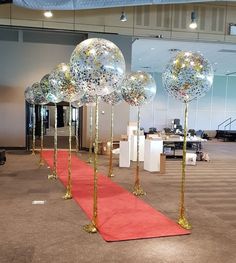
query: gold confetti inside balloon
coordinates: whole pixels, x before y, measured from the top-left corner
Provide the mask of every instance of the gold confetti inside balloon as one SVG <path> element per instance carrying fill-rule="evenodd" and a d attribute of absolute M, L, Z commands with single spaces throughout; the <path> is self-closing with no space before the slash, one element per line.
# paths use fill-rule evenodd
<path fill-rule="evenodd" d="M 34 94 L 33 91 L 32 86 L 28 86 L 30 87 L 27 87 L 24 93 L 25 99 L 29 104 L 35 104 L 34 98 Z"/>
<path fill-rule="evenodd" d="M 77 45 L 71 56 L 70 62 L 72 78 L 80 88 L 88 94 L 93 96 L 97 95 L 102 96 L 106 95 L 110 93 L 118 87 L 119 87 L 125 75 L 125 61 L 122 53 L 118 47 L 112 42 L 104 39 L 96 38 L 92 38 L 84 41 Z"/>
<path fill-rule="evenodd" d="M 95 106 L 95 96 L 87 95 L 89 94 L 84 94 L 80 99 L 72 103 L 72 106 L 76 108 L 78 108 L 82 106 Z M 98 98 L 99 100 L 101 99 L 99 98 Z"/>
<path fill-rule="evenodd" d="M 95 96 L 90 95 L 86 93 L 81 97 L 81 103 L 86 106 L 94 106 L 96 101 Z M 99 97 L 98 100 L 100 100 Z"/>
<path fill-rule="evenodd" d="M 70 102 L 72 102 L 78 100 L 83 94 L 83 93 L 75 84 L 71 78 L 70 70 L 70 66 L 69 65 L 64 63 L 60 63 L 51 73 L 49 77 L 49 82 L 52 87 L 52 89 L 56 90 L 56 93 L 59 98 L 63 97 L 63 101 Z"/>
<path fill-rule="evenodd" d="M 139 72 L 132 72 L 126 75 L 125 79 L 124 79 L 121 90 L 122 95 L 125 101 L 132 106 L 141 106 L 149 102 L 155 97 L 156 91 L 156 84 L 154 80 L 150 74 L 145 72 L 137 71 Z"/>
<path fill-rule="evenodd" d="M 106 103 L 113 105 L 116 105 L 120 103 L 121 101 L 122 103 L 123 98 L 121 93 L 121 89 L 117 89 L 119 90 L 114 91 L 109 94 L 102 97 L 102 100 Z"/>
<path fill-rule="evenodd" d="M 83 106 L 83 103 L 82 105 L 81 100 L 77 100 L 75 101 L 74 101 L 70 104 L 75 108 L 79 108 Z"/>
<path fill-rule="evenodd" d="M 211 87 L 213 82 L 213 70 L 212 66 L 208 60 L 203 57 L 200 53 L 194 52 L 190 52 L 180 51 L 170 60 L 165 69 L 162 75 L 163 86 L 171 96 L 183 102 L 188 102 L 194 99 L 204 96 Z"/>
<path fill-rule="evenodd" d="M 46 99 L 46 98 L 43 93 L 39 82 L 35 82 L 32 86 L 32 88 L 34 96 L 34 100 L 35 104 L 44 105 L 50 102 Z"/>
<path fill-rule="evenodd" d="M 47 100 L 53 103 L 58 103 L 63 100 L 63 97 L 59 90 L 57 86 L 52 86 L 49 81 L 50 74 L 46 74 L 40 81 L 40 85 L 43 93 Z"/>

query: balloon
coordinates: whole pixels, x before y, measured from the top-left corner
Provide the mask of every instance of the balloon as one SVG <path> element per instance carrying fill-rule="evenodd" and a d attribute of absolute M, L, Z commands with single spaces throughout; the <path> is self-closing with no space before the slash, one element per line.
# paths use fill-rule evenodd
<path fill-rule="evenodd" d="M 52 89 L 56 90 L 56 94 L 59 94 L 56 96 L 63 97 L 63 101 L 72 102 L 78 100 L 83 94 L 83 93 L 75 84 L 72 80 L 71 77 L 70 70 L 70 66 L 64 63 L 60 63 L 51 73 L 49 77 L 49 82 L 52 87 Z"/>
<path fill-rule="evenodd" d="M 115 105 L 121 102 L 123 99 L 121 92 L 121 90 L 119 89 L 115 91 L 114 91 L 111 93 L 102 97 L 102 100 L 107 103 L 113 105 Z"/>
<path fill-rule="evenodd" d="M 137 71 L 139 72 L 132 72 L 126 75 L 121 88 L 122 95 L 125 101 L 132 106 L 141 106 L 147 103 L 152 100 L 155 96 L 156 92 L 156 84 L 154 80 L 150 74 L 145 72 Z"/>
<path fill-rule="evenodd" d="M 81 100 L 75 100 L 77 101 L 73 101 L 71 105 L 75 108 L 79 108 L 83 106 L 83 103 L 82 105 Z"/>
<path fill-rule="evenodd" d="M 41 79 L 40 84 L 41 88 L 43 93 L 47 100 L 53 103 L 58 103 L 63 100 L 63 96 L 61 95 L 59 90 L 58 89 L 55 85 L 53 86 L 51 85 L 49 80 L 50 74 L 47 74 Z"/>
<path fill-rule="evenodd" d="M 81 97 L 81 103 L 86 106 L 95 106 L 96 100 L 95 96 L 90 95 L 86 93 Z M 100 99 L 99 97 L 98 99 Z"/>
<path fill-rule="evenodd" d="M 27 87 L 24 93 L 25 97 L 25 99 L 28 103 L 33 104 L 35 104 L 34 99 L 34 95 L 33 91 L 32 86 L 28 86 L 30 87 Z"/>
<path fill-rule="evenodd" d="M 87 95 L 89 94 L 85 94 L 79 99 L 81 100 L 78 100 L 72 103 L 72 106 L 76 108 L 78 108 L 82 106 L 95 106 L 95 98 L 96 100 L 95 96 Z"/>
<path fill-rule="evenodd" d="M 70 63 L 71 67 L 71 71 L 72 77 L 78 87 L 90 95 L 95 96 L 95 95 L 102 96 L 106 95 L 110 93 L 118 87 L 119 87 L 125 75 L 125 61 L 122 53 L 118 47 L 112 42 L 104 39 L 96 38 L 92 38 L 84 41 L 77 45 L 71 56 Z"/>
<path fill-rule="evenodd" d="M 39 82 L 35 82 L 32 86 L 32 88 L 34 96 L 34 100 L 35 104 L 45 105 L 46 104 L 49 102 L 46 98 L 43 93 Z"/>
<path fill-rule="evenodd" d="M 196 52 L 191 52 L 179 51 L 170 61 L 166 67 L 162 75 L 163 86 L 171 96 L 183 102 L 188 102 L 194 99 L 204 96 L 211 87 L 213 82 L 213 69 L 209 61 L 200 54 Z"/>

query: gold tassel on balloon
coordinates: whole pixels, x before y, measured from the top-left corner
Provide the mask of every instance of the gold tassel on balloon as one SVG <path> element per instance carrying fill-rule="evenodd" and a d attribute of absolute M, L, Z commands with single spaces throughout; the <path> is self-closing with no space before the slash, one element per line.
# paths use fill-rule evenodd
<path fill-rule="evenodd" d="M 92 129 L 93 123 L 93 109 L 91 105 L 89 107 L 89 154 L 88 161 L 86 162 L 91 163 L 92 163 L 92 155 L 93 139 L 93 133 Z"/>
<path fill-rule="evenodd" d="M 214 75 L 212 66 L 207 59 L 204 58 L 201 54 L 197 52 L 185 51 L 180 51 L 170 60 L 162 74 L 162 82 L 164 87 L 169 94 L 171 96 L 185 103 L 184 126 L 183 158 L 182 163 L 182 172 L 180 192 L 180 208 L 178 222 L 183 228 L 187 229 L 191 229 L 191 226 L 185 216 L 185 194 L 186 160 L 187 130 L 188 108 L 188 102 L 198 98 L 199 97 L 203 97 L 209 90 L 212 86 L 213 80 Z"/>
<path fill-rule="evenodd" d="M 114 106 L 120 103 L 123 99 L 121 92 L 121 88 L 120 88 L 116 90 L 107 95 L 102 96 L 102 100 L 106 103 L 110 104 L 111 106 L 111 119 L 110 130 L 109 155 L 109 166 L 108 177 L 112 177 L 114 176 L 113 169 L 113 142 L 114 124 Z"/>
<path fill-rule="evenodd" d="M 33 104 L 32 111 L 32 155 L 35 155 L 35 104 Z"/>
<path fill-rule="evenodd" d="M 42 104 L 41 106 L 41 133 L 40 140 L 41 138 L 40 143 L 40 157 L 39 166 L 43 166 L 44 165 L 43 156 L 43 150 L 44 134 L 44 108 Z"/>
<path fill-rule="evenodd" d="M 140 152 L 140 108 L 138 105 L 138 114 L 137 131 L 137 157 L 136 168 L 135 181 L 133 193 L 134 195 L 139 196 L 146 195 L 146 193 L 142 188 L 140 182 L 140 178 L 139 174 L 140 166 L 139 158 Z"/>
<path fill-rule="evenodd" d="M 108 94 L 120 87 L 125 73 L 125 60 L 121 51 L 115 44 L 108 40 L 98 38 L 86 39 L 78 45 L 72 53 L 70 60 L 70 70 L 73 76 L 75 83 L 80 87 L 88 94 L 96 97 L 96 106 L 95 129 L 95 138 L 94 161 L 94 182 L 93 205 L 93 215 L 91 223 L 88 225 L 84 226 L 84 230 L 90 233 L 96 233 L 98 229 L 98 218 L 97 195 L 97 182 L 98 178 L 97 171 L 98 137 L 98 96 L 103 96 Z"/>
<path fill-rule="evenodd" d="M 60 100 L 56 95 L 55 99 L 57 98 L 57 102 L 61 101 L 62 100 L 66 102 L 69 102 L 69 133 L 68 166 L 68 176 L 67 181 L 66 192 L 64 196 L 62 197 L 66 200 L 72 198 L 72 178 L 71 180 L 72 175 L 71 168 L 72 170 L 71 163 L 71 153 L 72 149 L 71 144 L 72 130 L 71 132 L 72 120 L 72 107 L 71 103 L 76 101 L 80 99 L 81 95 L 82 95 L 78 86 L 74 85 L 74 83 L 71 78 L 70 69 L 70 64 L 60 63 L 53 70 L 50 75 L 49 79 L 51 87 L 57 93 L 55 94 L 60 95 Z"/>
<path fill-rule="evenodd" d="M 182 169 L 181 187 L 180 196 L 180 208 L 178 224 L 180 224 L 183 228 L 187 229 L 191 229 L 191 226 L 185 216 L 185 186 L 186 168 L 186 159 L 187 133 L 187 128 L 188 110 L 188 104 L 189 103 L 185 102 L 185 106 L 184 125 L 184 133 L 183 150 Z"/>
<path fill-rule="evenodd" d="M 98 172 L 97 163 L 98 145 L 98 96 L 96 96 L 95 116 L 95 139 L 94 158 L 94 180 L 93 199 L 93 215 L 92 220 L 90 224 L 84 226 L 84 230 L 89 233 L 95 233 L 97 232 L 98 220 L 98 208 L 97 204 L 98 186 Z"/>
<path fill-rule="evenodd" d="M 78 130 L 79 124 L 78 126 L 79 122 L 79 109 L 76 108 L 76 115 L 75 128 L 75 132 L 76 146 L 76 153 L 80 152 L 79 151 L 79 135 Z"/>
<path fill-rule="evenodd" d="M 54 145 L 53 166 L 52 174 L 48 175 L 48 179 L 57 179 L 57 105 L 55 102 L 54 110 L 55 108 L 54 119 L 55 117 L 54 133 Z"/>
<path fill-rule="evenodd" d="M 113 170 L 113 128 L 114 124 L 113 126 L 114 112 L 114 107 L 115 106 L 111 105 L 111 128 L 110 143 L 110 147 L 109 151 L 110 149 L 109 156 L 109 168 L 108 177 L 114 177 Z"/>
<path fill-rule="evenodd" d="M 69 104 L 69 142 L 68 159 L 68 178 L 67 182 L 66 193 L 63 198 L 66 200 L 71 199 L 72 199 L 72 189 L 71 172 L 71 132 L 72 134 L 71 129 L 71 124 L 72 120 L 71 120 L 72 118 L 71 107 L 72 109 L 71 105 L 71 101 Z"/>
<path fill-rule="evenodd" d="M 138 111 L 137 132 L 137 157 L 136 170 L 133 194 L 137 196 L 141 196 L 146 194 L 142 188 L 140 182 L 140 178 L 139 174 L 140 166 L 139 160 L 140 150 L 140 106 L 146 104 L 152 100 L 155 96 L 156 92 L 156 84 L 154 80 L 150 74 L 145 72 L 137 71 L 139 72 L 134 72 L 127 74 L 123 83 L 121 92 L 124 99 L 129 105 L 138 107 Z"/>

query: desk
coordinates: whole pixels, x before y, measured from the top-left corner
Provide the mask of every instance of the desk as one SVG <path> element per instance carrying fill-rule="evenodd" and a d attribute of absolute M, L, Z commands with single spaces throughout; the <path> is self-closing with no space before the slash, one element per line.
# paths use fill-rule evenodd
<path fill-rule="evenodd" d="M 163 152 L 168 156 L 176 156 L 176 150 L 182 150 L 183 148 L 183 139 L 174 138 L 170 138 L 170 139 L 163 140 Z M 202 147 L 202 142 L 206 141 L 205 139 L 199 138 L 198 137 L 191 139 L 192 138 L 187 138 L 187 150 L 192 150 L 196 153 L 200 151 Z"/>

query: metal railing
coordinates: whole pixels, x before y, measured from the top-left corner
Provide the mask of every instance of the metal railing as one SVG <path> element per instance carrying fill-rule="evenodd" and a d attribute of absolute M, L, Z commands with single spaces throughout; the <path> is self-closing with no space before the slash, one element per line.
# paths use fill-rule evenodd
<path fill-rule="evenodd" d="M 220 125 L 221 126 L 228 121 L 230 122 L 224 126 L 224 130 L 226 126 L 230 125 L 230 130 L 231 128 L 231 124 L 232 122 L 231 121 L 232 117 L 231 117 L 227 119 L 218 125 L 218 131 L 220 129 Z"/>
<path fill-rule="evenodd" d="M 229 123 L 224 126 L 224 129 L 225 131 L 226 127 L 230 125 L 229 131 L 230 129 L 231 131 L 231 124 L 236 121 L 236 119 L 233 120 L 229 122 L 231 123 Z"/>

